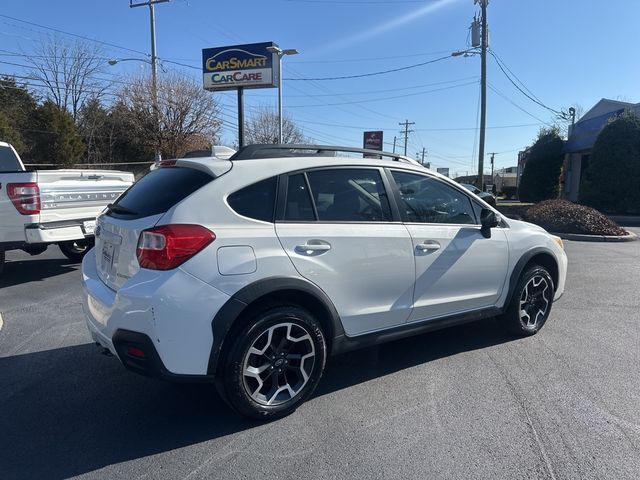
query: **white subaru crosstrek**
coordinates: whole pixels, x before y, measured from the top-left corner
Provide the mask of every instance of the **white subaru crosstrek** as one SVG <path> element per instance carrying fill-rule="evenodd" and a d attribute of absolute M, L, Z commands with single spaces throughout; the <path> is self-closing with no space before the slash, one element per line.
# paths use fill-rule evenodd
<path fill-rule="evenodd" d="M 222 397 L 241 414 L 256 418 L 272 418 L 289 413 L 312 394 L 320 379 L 328 355 L 495 315 L 512 332 L 522 336 L 535 334 L 546 322 L 553 303 L 564 291 L 567 263 L 561 240 L 535 225 L 500 217 L 494 209 L 455 182 L 428 170 L 410 159 L 391 154 L 338 147 L 253 145 L 243 148 L 232 159 L 197 158 L 166 161 L 132 186 L 98 218 L 95 247 L 83 260 L 84 309 L 92 338 L 119 358 L 123 365 L 134 372 L 178 381 L 215 381 Z"/>

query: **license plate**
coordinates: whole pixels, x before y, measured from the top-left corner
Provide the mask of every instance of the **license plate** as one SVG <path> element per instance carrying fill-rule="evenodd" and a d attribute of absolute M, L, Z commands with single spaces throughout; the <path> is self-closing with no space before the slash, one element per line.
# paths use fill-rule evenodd
<path fill-rule="evenodd" d="M 103 271 L 110 273 L 112 269 L 113 265 L 114 255 L 114 245 L 107 242 L 105 242 L 102 249 L 101 258 L 102 267 Z"/>
<path fill-rule="evenodd" d="M 83 223 L 84 233 L 87 235 L 94 235 L 96 226 L 96 222 L 97 221 L 93 220 L 91 221 L 84 221 Z"/>

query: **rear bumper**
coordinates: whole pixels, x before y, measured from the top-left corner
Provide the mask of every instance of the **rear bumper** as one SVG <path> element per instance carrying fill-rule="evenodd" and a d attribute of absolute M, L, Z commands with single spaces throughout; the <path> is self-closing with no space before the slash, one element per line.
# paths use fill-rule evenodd
<path fill-rule="evenodd" d="M 82 219 L 70 221 L 35 224 L 25 226 L 25 235 L 26 243 L 56 243 L 66 241 L 79 240 L 93 236 L 93 231 L 85 229 L 85 222 L 94 222 L 95 227 L 95 218 Z"/>
<path fill-rule="evenodd" d="M 147 336 L 141 333 L 120 329 L 115 332 L 112 344 L 119 358 L 124 366 L 129 370 L 142 375 L 158 378 L 165 380 L 177 382 L 213 382 L 213 376 L 205 375 L 188 375 L 171 373 L 165 366 L 160 357 L 151 339 Z"/>
<path fill-rule="evenodd" d="M 83 307 L 89 331 L 94 340 L 115 354 L 125 366 L 135 372 L 171 380 L 206 381 L 213 379 L 208 373 L 209 361 L 213 342 L 212 321 L 216 313 L 230 297 L 179 269 L 164 271 L 141 270 L 116 292 L 107 287 L 98 276 L 94 248 L 83 258 Z M 125 350 L 129 346 L 135 346 L 145 352 L 145 360 L 127 355 Z"/>

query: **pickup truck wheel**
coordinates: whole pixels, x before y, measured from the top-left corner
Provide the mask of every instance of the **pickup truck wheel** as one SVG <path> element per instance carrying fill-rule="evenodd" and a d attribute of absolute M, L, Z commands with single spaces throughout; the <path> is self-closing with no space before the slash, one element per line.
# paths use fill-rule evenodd
<path fill-rule="evenodd" d="M 521 276 L 506 311 L 500 318 L 505 328 L 512 333 L 519 336 L 528 336 L 533 335 L 539 331 L 548 319 L 552 305 L 555 290 L 552 279 L 548 271 L 542 266 L 534 265 L 527 268 Z"/>
<path fill-rule="evenodd" d="M 93 241 L 87 240 L 77 240 L 64 242 L 59 243 L 58 246 L 63 254 L 70 260 L 74 262 L 81 262 L 85 255 L 93 245 Z"/>
<path fill-rule="evenodd" d="M 246 417 L 263 420 L 279 418 L 292 412 L 313 393 L 323 372 L 326 359 L 326 344 L 321 326 L 315 318 L 307 311 L 293 306 L 281 306 L 259 313 L 233 340 L 223 368 L 221 381 L 218 385 L 222 397 L 237 411 Z"/>

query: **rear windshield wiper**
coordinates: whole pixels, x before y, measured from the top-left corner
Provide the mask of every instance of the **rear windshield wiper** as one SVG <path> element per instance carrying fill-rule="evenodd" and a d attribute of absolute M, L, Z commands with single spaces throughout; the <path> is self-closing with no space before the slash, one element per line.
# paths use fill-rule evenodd
<path fill-rule="evenodd" d="M 110 213 L 112 212 L 120 214 L 131 215 L 137 215 L 137 212 L 125 207 L 119 205 L 113 204 L 108 204 L 107 206 L 108 212 L 106 213 Z"/>

